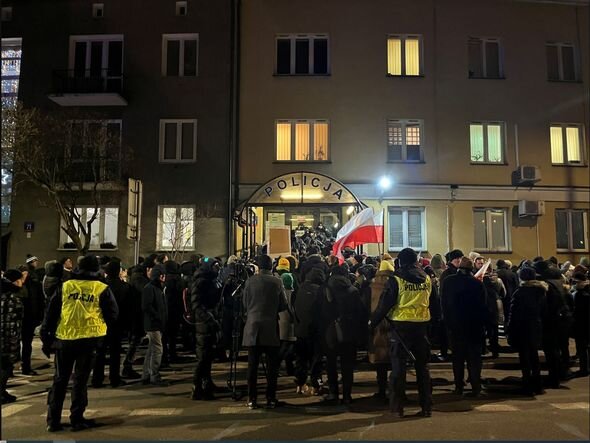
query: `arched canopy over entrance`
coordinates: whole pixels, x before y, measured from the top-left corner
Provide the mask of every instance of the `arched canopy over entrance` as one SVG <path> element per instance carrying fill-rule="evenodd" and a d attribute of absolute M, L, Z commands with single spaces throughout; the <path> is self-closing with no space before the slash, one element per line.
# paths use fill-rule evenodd
<path fill-rule="evenodd" d="M 290 173 L 273 178 L 261 186 L 235 209 L 233 218 L 241 232 L 241 245 L 237 248 L 252 255 L 257 253 L 255 246 L 265 244 L 268 228 L 289 227 L 295 242 L 300 235 L 306 236 L 309 229 L 321 229 L 328 238 L 333 238 L 346 219 L 366 207 L 346 186 L 336 179 L 319 173 L 302 171 Z"/>

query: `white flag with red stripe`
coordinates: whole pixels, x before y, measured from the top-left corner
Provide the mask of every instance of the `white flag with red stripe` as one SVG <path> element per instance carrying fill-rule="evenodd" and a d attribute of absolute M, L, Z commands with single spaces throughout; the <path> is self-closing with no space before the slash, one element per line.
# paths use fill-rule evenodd
<path fill-rule="evenodd" d="M 367 208 L 362 211 L 351 218 L 339 231 L 332 250 L 333 254 L 338 257 L 340 262 L 345 261 L 341 251 L 346 247 L 350 247 L 354 248 L 359 245 L 370 243 L 382 243 L 384 238 L 383 217 L 383 210 L 376 215 L 372 208 Z"/>

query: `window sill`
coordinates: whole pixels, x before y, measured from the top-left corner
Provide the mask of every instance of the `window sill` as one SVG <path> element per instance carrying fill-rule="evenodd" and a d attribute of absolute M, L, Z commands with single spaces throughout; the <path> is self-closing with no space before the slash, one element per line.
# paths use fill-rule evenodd
<path fill-rule="evenodd" d="M 514 252 L 511 250 L 492 250 L 478 249 L 474 249 L 474 252 L 480 253 L 491 254 L 511 254 Z"/>
<path fill-rule="evenodd" d="M 589 249 L 580 249 L 576 250 L 568 249 L 556 249 L 556 252 L 559 253 L 570 253 L 579 254 L 588 253 L 589 251 Z"/>
<path fill-rule="evenodd" d="M 425 78 L 425 76 L 424 74 L 416 75 L 400 75 L 386 74 L 386 77 L 393 78 Z"/>
<path fill-rule="evenodd" d="M 468 79 L 471 80 L 506 80 L 506 77 L 482 77 L 468 76 Z"/>
<path fill-rule="evenodd" d="M 564 163 L 560 164 L 556 163 L 552 163 L 552 166 L 555 167 L 573 167 L 577 168 L 582 167 L 587 167 L 587 165 L 585 163 L 581 162 L 579 163 Z"/>
<path fill-rule="evenodd" d="M 315 160 L 300 160 L 302 161 L 294 160 L 276 160 L 272 162 L 274 163 L 272 164 L 329 164 L 333 163 L 329 160 L 313 161 Z"/>
<path fill-rule="evenodd" d="M 550 83 L 560 83 L 577 84 L 581 84 L 584 82 L 581 80 L 567 80 L 551 79 L 546 80 Z"/>
<path fill-rule="evenodd" d="M 510 165 L 506 162 L 477 162 L 471 161 L 470 164 L 473 165 L 480 166 L 478 165 L 485 166 L 506 166 Z"/>
<path fill-rule="evenodd" d="M 389 252 L 393 252 L 398 253 L 404 249 L 406 248 L 401 248 L 389 247 L 387 251 Z M 414 249 L 416 251 L 420 251 L 420 253 L 427 253 L 428 251 L 427 249 L 415 248 L 411 248 Z"/>
<path fill-rule="evenodd" d="M 195 164 L 196 162 L 196 160 L 181 160 L 183 161 L 175 160 L 159 160 L 159 163 L 163 165 L 181 165 L 185 164 L 186 165 Z"/>
<path fill-rule="evenodd" d="M 118 251 L 118 248 L 108 248 L 104 249 L 100 248 L 89 248 L 88 252 L 93 251 L 98 251 L 102 252 L 107 251 Z M 57 251 L 64 252 L 78 252 L 77 249 L 73 248 L 56 248 Z"/>
<path fill-rule="evenodd" d="M 166 253 L 172 252 L 175 250 L 172 248 L 167 248 L 169 249 L 163 248 L 159 248 L 155 251 L 157 252 L 161 252 Z M 193 248 L 187 248 L 181 251 L 175 251 L 178 253 L 182 253 L 193 252 L 196 250 Z"/>
<path fill-rule="evenodd" d="M 332 73 L 318 74 L 314 73 L 304 74 L 283 74 L 273 73 L 273 77 L 330 77 Z"/>
<path fill-rule="evenodd" d="M 389 160 L 385 163 L 392 164 L 424 164 L 427 163 L 423 160 L 416 161 L 408 160 Z"/>

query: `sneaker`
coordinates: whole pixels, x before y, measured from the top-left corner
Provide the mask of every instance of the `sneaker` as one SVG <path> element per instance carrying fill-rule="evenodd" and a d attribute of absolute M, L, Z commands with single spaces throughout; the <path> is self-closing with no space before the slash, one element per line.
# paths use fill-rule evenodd
<path fill-rule="evenodd" d="M 130 368 L 131 369 L 123 369 L 123 370 L 121 374 L 122 378 L 131 379 L 138 379 L 142 377 L 141 374 L 134 370 Z"/>
<path fill-rule="evenodd" d="M 61 423 L 58 423 L 54 424 L 48 424 L 46 429 L 48 433 L 49 432 L 56 432 L 61 431 L 64 429 L 62 424 Z"/>
<path fill-rule="evenodd" d="M 250 401 L 245 405 L 251 410 L 258 409 L 259 407 L 256 401 Z"/>
<path fill-rule="evenodd" d="M 301 395 L 299 394 L 303 394 L 303 386 L 297 385 L 296 388 L 296 394 Z"/>
<path fill-rule="evenodd" d="M 71 431 L 73 432 L 77 432 L 89 429 L 97 426 L 97 423 L 92 419 L 87 419 L 83 418 L 81 421 L 73 422 L 72 424 Z"/>

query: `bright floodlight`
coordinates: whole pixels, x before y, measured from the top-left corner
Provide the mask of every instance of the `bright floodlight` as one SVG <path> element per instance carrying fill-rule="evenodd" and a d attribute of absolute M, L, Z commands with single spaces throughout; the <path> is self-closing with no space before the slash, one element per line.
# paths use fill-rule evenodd
<path fill-rule="evenodd" d="M 378 184 L 380 188 L 384 191 L 389 189 L 392 185 L 392 181 L 389 177 L 385 176 L 382 176 L 379 180 Z"/>

